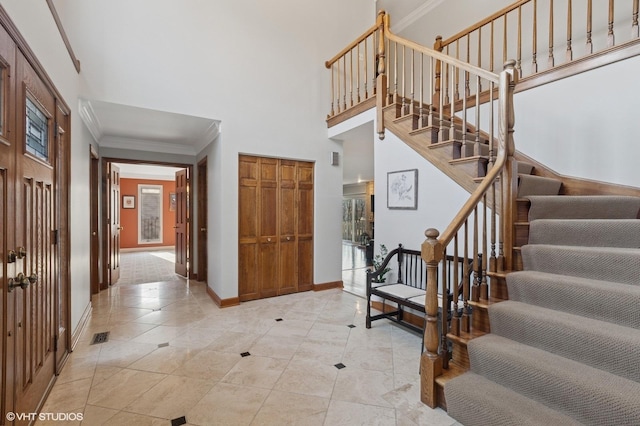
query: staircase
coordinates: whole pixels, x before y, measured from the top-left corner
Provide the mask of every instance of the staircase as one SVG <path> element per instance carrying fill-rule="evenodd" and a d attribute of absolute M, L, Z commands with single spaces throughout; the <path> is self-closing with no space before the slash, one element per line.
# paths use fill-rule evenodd
<path fill-rule="evenodd" d="M 427 285 L 424 351 L 421 361 L 421 399 L 426 405 L 447 407 L 450 415 L 465 425 L 559 424 L 640 425 L 640 310 L 640 189 L 559 176 L 515 150 L 513 93 L 517 90 L 521 71 L 519 61 L 509 61 L 498 75 L 396 36 L 389 29 L 388 16 L 381 12 L 375 25 L 325 65 L 332 70 L 332 106 L 328 122 L 336 124 L 338 115 L 349 117 L 359 110 L 353 93 L 360 93 L 359 70 L 353 75 L 353 51 L 368 43 L 378 48 L 373 63 L 375 91 L 366 92 L 360 107 L 376 105 L 378 133 L 382 139 L 387 128 L 472 195 L 445 230 L 427 229 L 421 255 L 428 266 L 427 283 L 438 282 L 445 292 L 451 292 L 450 321 L 439 321 L 436 286 Z M 441 273 L 444 259 L 453 252 L 461 274 L 472 277 L 473 286 L 457 287 L 458 280 Z M 519 14 L 522 0 L 508 9 Z M 523 86 L 533 87 L 534 75 Z M 485 123 L 484 129 L 476 128 L 474 123 Z M 634 1 L 636 18 L 639 1 Z"/>
<path fill-rule="evenodd" d="M 470 341 L 467 346 L 470 360 L 470 371 L 445 383 L 445 393 L 449 415 L 465 425 L 561 424 L 640 425 L 640 310 L 640 197 L 611 197 L 531 196 L 529 243 L 522 247 L 523 271 L 507 274 L 509 300 L 488 306 L 491 333 Z"/>

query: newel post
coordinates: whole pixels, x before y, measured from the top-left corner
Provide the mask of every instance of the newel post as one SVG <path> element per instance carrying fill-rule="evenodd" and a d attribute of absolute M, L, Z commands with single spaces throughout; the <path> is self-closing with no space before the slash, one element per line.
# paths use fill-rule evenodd
<path fill-rule="evenodd" d="M 425 350 L 422 355 L 420 364 L 421 384 L 421 401 L 432 408 L 437 406 L 436 384 L 435 379 L 442 374 L 443 360 L 438 354 L 439 339 L 438 316 L 438 305 L 437 282 L 438 266 L 444 257 L 444 247 L 438 239 L 439 231 L 430 227 L 425 233 L 426 239 L 421 248 L 421 255 L 427 265 L 427 290 L 425 304 L 426 315 L 425 320 L 424 342 Z"/>
<path fill-rule="evenodd" d="M 517 207 L 516 202 L 518 188 L 517 165 L 515 158 L 515 145 L 513 136 L 515 120 L 513 101 L 514 90 L 518 75 L 515 71 L 515 61 L 511 60 L 505 63 L 503 71 L 500 76 L 500 92 L 499 138 L 505 152 L 506 158 L 502 181 L 502 238 L 504 246 L 504 257 L 503 270 L 510 271 L 514 269 L 514 254 L 513 250 L 515 235 L 514 227 Z"/>
<path fill-rule="evenodd" d="M 383 109 L 386 104 L 387 90 L 386 60 L 385 43 L 385 25 L 388 25 L 388 16 L 383 10 L 378 13 L 377 23 L 379 30 L 378 29 L 377 67 L 376 71 L 377 75 L 376 80 L 376 100 L 377 122 L 377 133 L 380 140 L 383 140 L 385 136 L 384 113 Z"/>

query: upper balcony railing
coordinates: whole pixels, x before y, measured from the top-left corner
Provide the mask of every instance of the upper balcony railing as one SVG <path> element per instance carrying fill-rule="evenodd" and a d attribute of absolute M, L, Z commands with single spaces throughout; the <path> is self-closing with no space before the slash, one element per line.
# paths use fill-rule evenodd
<path fill-rule="evenodd" d="M 438 37 L 434 45 L 434 49 L 489 70 L 499 69 L 508 57 L 516 60 L 516 69 L 521 79 L 575 63 L 581 63 L 595 55 L 602 55 L 640 41 L 638 18 L 639 12 L 639 0 L 591 0 L 575 2 L 571 0 L 520 0 L 473 25 L 446 39 Z"/>

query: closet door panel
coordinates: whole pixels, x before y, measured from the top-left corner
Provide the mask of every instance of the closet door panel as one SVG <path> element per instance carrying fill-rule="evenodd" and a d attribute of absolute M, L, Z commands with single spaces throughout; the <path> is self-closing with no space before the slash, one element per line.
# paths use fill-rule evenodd
<path fill-rule="evenodd" d="M 275 296 L 277 292 L 279 279 L 278 262 L 279 255 L 278 250 L 279 243 L 278 238 L 278 159 L 260 158 L 259 203 L 259 252 L 258 267 L 260 294 L 260 298 Z"/>
<path fill-rule="evenodd" d="M 279 207 L 278 211 L 280 228 L 280 249 L 279 253 L 280 271 L 278 294 L 286 294 L 298 291 L 297 263 L 296 224 L 296 161 L 281 160 L 280 164 Z"/>

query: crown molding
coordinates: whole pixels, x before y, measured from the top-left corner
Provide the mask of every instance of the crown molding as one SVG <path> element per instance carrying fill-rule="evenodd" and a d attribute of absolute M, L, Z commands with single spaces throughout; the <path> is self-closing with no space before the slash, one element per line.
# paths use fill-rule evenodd
<path fill-rule="evenodd" d="M 101 138 L 100 145 L 101 147 L 131 150 L 156 152 L 172 154 L 189 155 L 197 155 L 194 146 L 182 144 L 178 144 L 154 141 L 150 140 L 145 140 L 106 135 Z"/>
<path fill-rule="evenodd" d="M 81 99 L 79 101 L 79 113 L 82 120 L 84 122 L 95 141 L 99 145 L 101 144 L 101 140 L 103 136 L 102 127 L 93 109 L 90 101 Z"/>
<path fill-rule="evenodd" d="M 215 140 L 219 136 L 221 127 L 221 122 L 218 120 L 212 120 L 211 124 L 205 131 L 200 138 L 199 138 L 193 143 L 196 154 L 197 153 L 201 152 L 207 145 Z"/>
<path fill-rule="evenodd" d="M 407 28 L 421 18 L 441 4 L 444 3 L 444 0 L 427 0 L 427 1 L 408 15 L 391 26 L 394 33 L 399 33 Z"/>

